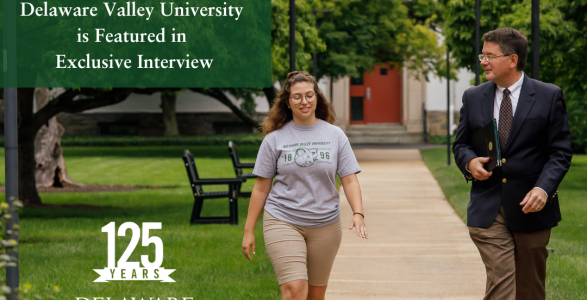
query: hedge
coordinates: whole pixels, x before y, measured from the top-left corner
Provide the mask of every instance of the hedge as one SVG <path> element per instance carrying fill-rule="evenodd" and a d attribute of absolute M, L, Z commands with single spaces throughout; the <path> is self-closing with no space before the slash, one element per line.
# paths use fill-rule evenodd
<path fill-rule="evenodd" d="M 105 146 L 114 147 L 137 146 L 179 146 L 202 145 L 227 145 L 228 141 L 232 141 L 238 145 L 260 145 L 263 139 L 261 134 L 254 133 L 250 134 L 219 135 L 209 136 L 185 136 L 173 137 L 141 136 L 63 136 L 61 142 L 62 147 L 75 146 Z M 4 148 L 4 137 L 0 135 L 0 144 Z"/>

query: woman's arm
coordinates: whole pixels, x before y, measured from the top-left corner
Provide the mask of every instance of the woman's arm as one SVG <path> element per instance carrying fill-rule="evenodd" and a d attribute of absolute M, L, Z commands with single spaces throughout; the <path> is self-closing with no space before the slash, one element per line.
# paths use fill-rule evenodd
<path fill-rule="evenodd" d="M 356 174 L 351 174 L 341 178 L 341 182 L 347 199 L 354 213 L 354 212 L 358 212 L 364 215 L 363 209 L 361 192 L 359 183 Z M 354 214 L 350 225 L 348 230 L 351 230 L 354 226 L 356 229 L 357 235 L 363 238 L 368 238 L 368 235 L 363 216 L 359 214 Z"/>
<path fill-rule="evenodd" d="M 272 178 L 257 177 L 251 196 L 249 205 L 247 218 L 244 230 L 244 234 L 242 248 L 243 253 L 248 260 L 251 260 L 250 248 L 255 255 L 255 244 L 254 229 L 258 219 L 264 207 L 268 195 L 271 189 Z"/>

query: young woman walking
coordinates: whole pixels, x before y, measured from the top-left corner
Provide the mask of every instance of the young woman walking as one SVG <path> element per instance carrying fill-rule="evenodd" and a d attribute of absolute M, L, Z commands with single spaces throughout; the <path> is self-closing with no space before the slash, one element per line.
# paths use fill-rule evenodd
<path fill-rule="evenodd" d="M 360 188 L 356 175 L 360 170 L 347 138 L 343 131 L 334 125 L 334 112 L 319 89 L 314 78 L 304 72 L 292 72 L 288 76 L 281 92 L 262 125 L 264 139 L 260 148 L 253 173 L 258 176 L 251 197 L 242 246 L 243 254 L 251 261 L 250 250 L 255 254 L 255 239 L 253 231 L 259 217 L 264 209 L 263 228 L 266 249 L 276 273 L 283 299 L 324 299 L 331 269 L 342 239 L 342 227 L 340 219 L 339 195 L 336 186 L 335 176 L 339 175 L 347 198 L 354 213 L 349 229 L 355 228 L 357 235 L 363 238 L 368 237 L 365 225 Z"/>

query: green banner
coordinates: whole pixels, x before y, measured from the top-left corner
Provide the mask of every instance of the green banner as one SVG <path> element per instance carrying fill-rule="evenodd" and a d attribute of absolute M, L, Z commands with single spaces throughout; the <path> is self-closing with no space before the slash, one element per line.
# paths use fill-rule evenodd
<path fill-rule="evenodd" d="M 263 87 L 271 86 L 271 13 L 270 0 L 186 0 L 178 2 L 165 2 L 150 0 L 114 2 L 79 0 L 38 1 L 32 0 L 16 2 L 16 11 L 2 11 L 2 18 L 16 15 L 16 27 L 4 21 L 2 29 L 4 44 L 10 35 L 16 35 L 16 60 L 7 52 L 11 45 L 3 45 L 2 76 L 15 77 L 9 70 L 10 64 L 16 64 L 16 87 Z"/>

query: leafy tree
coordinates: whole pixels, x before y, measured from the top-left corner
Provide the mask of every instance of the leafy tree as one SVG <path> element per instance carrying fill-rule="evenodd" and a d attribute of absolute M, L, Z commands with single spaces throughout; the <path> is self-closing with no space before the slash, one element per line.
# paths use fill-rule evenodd
<path fill-rule="evenodd" d="M 321 52 L 326 51 L 326 46 L 322 40 L 318 37 L 318 33 L 315 27 L 315 18 L 311 10 L 319 9 L 321 5 L 321 1 L 315 0 L 296 0 L 296 29 L 295 43 L 296 51 L 296 70 L 309 70 L 312 64 L 312 53 Z M 289 71 L 289 40 L 290 36 L 289 31 L 289 0 L 271 0 L 271 33 L 272 43 L 271 50 L 272 56 L 271 60 L 272 66 L 272 82 L 284 79 Z M 274 87 L 262 88 L 271 107 L 276 96 Z"/>
<path fill-rule="evenodd" d="M 371 69 L 374 65 L 393 62 L 400 66 L 407 62 L 410 69 L 423 71 L 426 76 L 430 71 L 441 74 L 444 67 L 442 57 L 444 50 L 438 43 L 438 36 L 434 33 L 438 25 L 441 6 L 434 0 L 407 1 L 395 0 L 391 1 L 373 0 L 362 1 L 356 0 L 330 0 L 326 1 L 306 0 L 297 0 L 296 5 L 296 69 L 310 72 L 312 64 L 312 53 L 318 53 L 318 77 L 327 76 L 338 78 L 345 76 L 357 76 L 361 71 Z M 272 82 L 284 79 L 289 71 L 289 0 L 272 0 Z M 272 87 L 263 89 L 270 105 L 275 97 L 275 91 Z M 313 14 L 313 10 L 332 10 L 332 13 L 321 13 Z"/>
<path fill-rule="evenodd" d="M 573 147 L 575 151 L 584 153 L 587 149 L 587 84 L 584 79 L 587 75 L 587 17 L 587 0 L 572 1 L 566 0 L 541 0 L 540 8 L 540 79 L 545 82 L 549 82 L 555 84 L 563 89 L 565 96 L 573 140 Z M 442 0 L 445 35 L 452 54 L 458 66 L 473 70 L 479 62 L 474 51 L 474 29 L 475 23 L 474 6 L 475 0 Z M 511 27 L 521 31 L 529 38 L 529 49 L 531 49 L 531 0 L 494 0 L 492 1 L 482 1 L 481 8 L 480 31 L 481 35 L 488 31 L 504 27 Z M 532 73 L 531 55 L 524 71 L 529 75 Z M 481 78 L 485 79 L 482 73 Z"/>
<path fill-rule="evenodd" d="M 431 72 L 436 73 L 441 72 L 443 65 L 442 57 L 445 52 L 443 47 L 438 43 L 437 27 L 439 19 L 440 6 L 433 0 L 409 1 L 394 0 L 390 1 L 374 0 L 359 1 L 355 0 L 338 1 L 324 2 L 322 9 L 332 9 L 332 13 L 320 15 L 319 30 L 320 38 L 324 40 L 327 46 L 327 51 L 319 54 L 318 64 L 318 76 L 330 76 L 336 78 L 349 75 L 356 76 L 364 70 L 369 70 L 378 64 L 394 63 L 397 67 L 405 65 L 414 70 L 422 71 L 425 76 Z"/>
<path fill-rule="evenodd" d="M 52 99 L 43 107 L 35 112 L 33 111 L 34 88 L 18 88 L 17 93 L 18 115 L 18 163 L 19 167 L 18 182 L 19 196 L 26 205 L 33 206 L 42 204 L 36 185 L 35 171 L 36 167 L 35 146 L 35 140 L 38 132 L 43 126 L 47 126 L 48 122 L 60 112 L 65 112 L 76 113 L 95 108 L 118 103 L 124 100 L 133 92 L 133 88 L 103 89 L 68 89 L 56 98 Z"/>
<path fill-rule="evenodd" d="M 93 88 L 67 89 L 60 95 L 48 101 L 46 105 L 35 112 L 33 108 L 35 88 L 18 88 L 17 94 L 18 112 L 18 157 L 19 173 L 18 177 L 19 191 L 19 196 L 26 206 L 38 206 L 43 204 L 37 190 L 36 171 L 37 165 L 35 143 L 38 132 L 43 128 L 48 126 L 51 119 L 61 112 L 77 113 L 96 108 L 116 104 L 122 102 L 132 93 L 145 94 L 167 91 L 177 91 L 181 89 L 157 88 L 150 88 L 146 89 L 134 88 L 97 89 Z M 249 115 L 231 102 L 226 93 L 231 93 L 238 96 L 243 93 L 243 97 L 252 97 L 253 92 L 249 89 L 215 89 L 193 88 L 191 90 L 211 96 L 217 99 L 228 107 L 247 124 L 252 125 L 258 124 Z M 248 98 L 250 103 L 253 98 Z M 63 155 L 60 151 L 57 155 Z"/>

